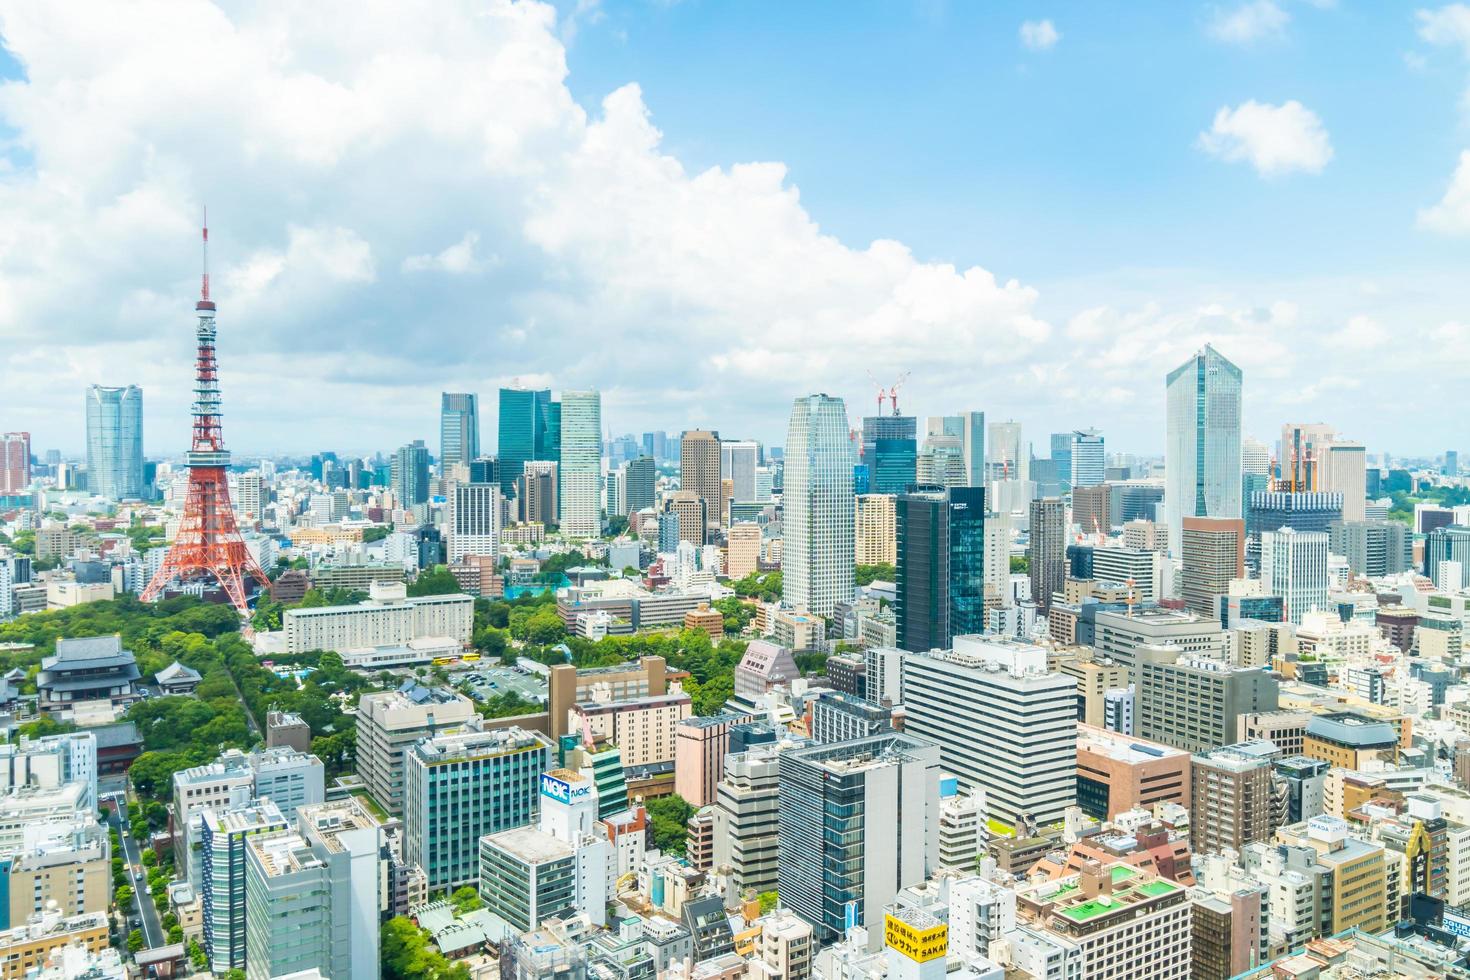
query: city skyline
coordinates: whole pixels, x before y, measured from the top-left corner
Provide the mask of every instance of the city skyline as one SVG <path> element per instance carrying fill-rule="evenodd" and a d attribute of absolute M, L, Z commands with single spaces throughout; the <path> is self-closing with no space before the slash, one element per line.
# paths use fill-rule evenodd
<path fill-rule="evenodd" d="M 206 199 L 214 210 L 222 349 L 241 376 L 229 403 L 240 452 L 308 451 L 322 443 L 364 452 L 434 435 L 433 398 L 441 391 L 488 392 L 517 378 L 534 387 L 599 391 L 613 431 L 715 427 L 776 444 L 790 398 L 823 389 L 866 411 L 870 367 L 882 382 L 912 370 L 903 406 L 918 416 L 977 408 L 1043 433 L 1097 426 L 1115 451 L 1162 451 L 1155 377 L 1208 340 L 1262 383 L 1246 408 L 1244 431 L 1262 437 L 1288 418 L 1321 419 L 1375 451 L 1427 456 L 1452 444 L 1454 420 L 1368 397 L 1375 387 L 1413 383 L 1423 399 L 1453 398 L 1452 382 L 1413 370 L 1424 350 L 1445 351 L 1453 368 L 1464 345 L 1463 216 L 1457 211 L 1455 103 L 1465 75 L 1451 7 L 1369 12 L 1295 5 L 1259 31 L 1209 6 L 1157 14 L 1147 26 L 1161 57 L 1197 59 L 1210 68 L 1181 95 L 1153 94 L 1156 128 L 1090 129 L 1057 98 L 1091 78 L 1103 100 L 1138 96 L 1142 79 L 1119 29 L 1084 9 L 1058 8 L 1047 44 L 1017 34 L 1038 12 L 1007 4 L 985 12 L 855 10 L 854 25 L 895 32 L 965 84 L 901 126 L 885 111 L 873 127 L 841 106 L 828 125 L 839 149 L 823 153 L 791 124 L 768 82 L 752 87 L 752 105 L 770 125 L 715 132 L 690 109 L 720 79 L 695 70 L 684 93 L 662 66 L 628 59 L 642 45 L 724 26 L 751 34 L 750 16 L 686 9 L 575 11 L 492 4 L 482 25 L 446 4 L 423 24 L 401 24 L 386 10 L 361 37 L 332 37 L 339 59 L 309 56 L 331 28 L 254 12 L 125 18 L 8 13 L 0 24 L 9 176 L 1 187 L 28 260 L 1 263 L 7 344 L 0 366 L 22 409 L 7 425 L 31 433 L 35 446 L 78 452 L 83 438 L 66 400 L 90 384 L 139 384 L 149 395 L 145 447 L 154 456 L 183 451 L 186 396 L 171 383 L 191 355 L 182 310 L 191 289 L 190 232 Z M 436 102 L 515 83 L 523 109 L 478 99 L 472 122 L 503 134 L 491 143 L 467 129 L 423 133 L 417 115 L 382 106 L 384 133 L 415 133 L 433 161 L 410 165 L 394 147 L 366 139 L 374 46 L 388 39 L 424 50 L 435 65 L 404 96 Z M 1020 132 L 1027 113 L 1045 113 L 1089 145 L 1094 171 L 1052 162 L 1010 130 L 944 142 L 956 98 L 977 98 L 969 62 L 983 78 L 981 109 Z M 74 105 L 69 91 L 105 90 L 129 51 L 150 52 L 150 83 L 184 92 L 199 75 L 177 52 L 219 49 L 232 57 L 188 103 Z M 1343 44 L 1365 55 L 1357 70 L 1414 111 L 1351 113 L 1325 60 Z M 945 146 L 978 174 L 904 150 L 853 194 L 854 170 L 896 126 L 914 146 Z M 406 173 L 437 197 L 405 212 L 363 207 L 349 187 L 402 192 Z M 279 27 L 300 42 L 291 70 L 261 60 L 261 40 Z M 1358 216 L 1381 249 L 1347 251 L 1343 211 Z M 333 93 L 331 126 L 293 98 L 312 85 Z M 270 91 L 283 112 L 269 125 L 234 107 Z M 255 158 L 256 170 L 201 169 L 202 130 L 213 160 Z M 104 138 L 79 155 L 52 117 Z M 66 209 L 46 207 L 48 187 L 74 180 L 80 192 Z M 802 17 L 784 45 L 811 54 L 816 27 Z M 245 119 L 231 127 L 186 124 L 197 111 Z M 93 303 L 79 324 L 72 299 L 83 274 Z M 865 85 L 839 62 L 826 84 Z M 434 39 L 457 32 L 464 47 L 445 54 Z M 661 222 L 656 233 L 636 233 L 639 212 Z M 1372 186 L 1372 208 L 1342 208 Z M 1193 242 L 1178 231 L 1203 209 Z M 963 221 L 936 218 L 941 197 Z M 65 50 L 95 50 L 95 59 L 67 60 Z"/>

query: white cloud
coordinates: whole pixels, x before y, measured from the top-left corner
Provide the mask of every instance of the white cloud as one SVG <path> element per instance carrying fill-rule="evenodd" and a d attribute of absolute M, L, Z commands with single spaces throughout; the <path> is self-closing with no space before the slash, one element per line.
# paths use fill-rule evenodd
<path fill-rule="evenodd" d="M 1332 158 L 1333 152 L 1328 133 L 1315 113 L 1293 100 L 1277 106 L 1252 100 L 1233 108 L 1223 106 L 1216 114 L 1211 129 L 1200 134 L 1196 145 L 1204 151 L 1229 162 L 1248 161 L 1261 176 L 1271 177 L 1298 171 L 1318 174 Z"/>
<path fill-rule="evenodd" d="M 449 246 L 436 254 L 419 254 L 406 257 L 401 266 L 404 271 L 411 272 L 435 270 L 455 274 L 465 274 L 478 271 L 487 264 L 496 264 L 498 260 L 497 256 L 477 257 L 474 250 L 480 239 L 478 232 L 468 231 L 459 242 Z"/>
<path fill-rule="evenodd" d="M 1019 36 L 1022 43 L 1028 50 L 1041 51 L 1050 49 L 1060 40 L 1061 36 L 1049 18 L 1038 21 L 1027 21 L 1022 23 L 1019 29 Z"/>
<path fill-rule="evenodd" d="M 1388 332 L 1372 317 L 1360 314 L 1350 318 L 1345 326 L 1331 337 L 1333 343 L 1352 350 L 1363 351 L 1381 347 L 1389 338 Z"/>
<path fill-rule="evenodd" d="M 1207 26 L 1208 33 L 1217 40 L 1228 43 L 1249 44 L 1259 40 L 1282 37 L 1291 17 L 1275 0 L 1252 0 L 1237 7 L 1216 10 Z"/>
<path fill-rule="evenodd" d="M 1460 155 L 1456 170 L 1445 193 L 1438 203 L 1419 212 L 1418 223 L 1421 228 L 1449 235 L 1470 234 L 1470 150 L 1464 150 Z"/>
<path fill-rule="evenodd" d="M 1424 41 L 1439 46 L 1458 46 L 1466 57 L 1470 59 L 1470 7 L 1462 3 L 1454 3 L 1435 10 L 1420 9 L 1416 14 L 1419 25 L 1418 34 Z"/>

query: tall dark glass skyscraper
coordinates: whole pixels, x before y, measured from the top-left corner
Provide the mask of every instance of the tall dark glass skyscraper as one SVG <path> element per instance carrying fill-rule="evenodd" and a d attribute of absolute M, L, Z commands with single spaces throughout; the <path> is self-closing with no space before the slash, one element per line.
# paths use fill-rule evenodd
<path fill-rule="evenodd" d="M 513 494 L 515 481 L 522 475 L 524 463 L 529 460 L 544 459 L 557 460 L 559 454 L 546 455 L 546 448 L 549 444 L 546 430 L 550 420 L 551 390 L 502 389 L 499 394 L 498 449 L 500 480 L 503 493 Z"/>
<path fill-rule="evenodd" d="M 898 494 L 907 492 L 916 481 L 917 457 L 916 418 L 912 416 L 872 416 L 863 419 L 863 462 L 868 468 L 869 492 L 875 493 Z"/>
<path fill-rule="evenodd" d="M 632 513 L 655 506 L 656 468 L 654 458 L 644 455 L 627 462 L 625 469 L 625 499 L 628 512 Z"/>
<path fill-rule="evenodd" d="M 900 495 L 896 505 L 897 556 L 895 612 L 899 647 L 912 652 L 949 647 L 954 636 L 984 632 L 984 540 L 985 490 L 980 487 L 952 487 L 948 489 Z"/>

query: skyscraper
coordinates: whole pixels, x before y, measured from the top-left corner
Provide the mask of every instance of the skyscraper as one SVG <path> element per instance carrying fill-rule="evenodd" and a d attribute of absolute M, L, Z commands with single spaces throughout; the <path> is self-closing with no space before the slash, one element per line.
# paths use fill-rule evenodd
<path fill-rule="evenodd" d="M 1030 523 L 1027 553 L 1032 600 L 1042 612 L 1048 612 L 1053 594 L 1062 590 L 1066 574 L 1066 561 L 1065 557 L 1067 522 L 1064 502 L 1059 498 L 1044 498 L 1030 502 Z"/>
<path fill-rule="evenodd" d="M 501 505 L 501 496 L 497 484 L 455 484 L 450 496 L 446 522 L 448 561 L 453 564 L 470 555 L 498 557 Z"/>
<path fill-rule="evenodd" d="M 1304 615 L 1312 610 L 1325 610 L 1328 606 L 1328 556 L 1329 534 L 1319 531 L 1298 531 L 1290 526 L 1279 530 L 1264 532 L 1261 537 L 1261 575 L 1267 594 L 1282 596 L 1286 620 L 1299 625 Z"/>
<path fill-rule="evenodd" d="M 1366 473 L 1366 449 L 1361 443 L 1334 441 L 1325 448 L 1321 464 L 1320 490 L 1342 494 L 1342 520 L 1349 522 L 1365 521 L 1366 517 L 1367 478 Z"/>
<path fill-rule="evenodd" d="M 948 647 L 954 636 L 984 632 L 984 550 L 985 514 L 983 487 L 951 487 L 944 491 L 907 494 L 897 497 L 897 551 L 895 612 L 899 646 L 904 650 L 919 651 Z"/>
<path fill-rule="evenodd" d="M 691 430 L 683 433 L 680 445 L 680 489 L 697 494 L 705 503 L 707 519 L 712 525 L 718 525 L 722 508 L 722 496 L 721 445 L 717 431 Z"/>
<path fill-rule="evenodd" d="M 916 481 L 917 442 L 916 437 L 916 420 L 913 416 L 879 415 L 863 418 L 863 460 L 869 472 L 869 491 L 873 493 L 894 494 L 907 492 Z"/>
<path fill-rule="evenodd" d="M 1181 594 L 1189 608 L 1203 616 L 1217 616 L 1218 596 L 1228 594 L 1230 581 L 1244 576 L 1245 542 L 1244 521 L 1239 519 L 1185 517 L 1181 546 L 1182 550 Z"/>
<path fill-rule="evenodd" d="M 29 432 L 10 432 L 0 435 L 0 495 L 21 493 L 28 488 L 31 480 L 30 464 L 31 454 Z"/>
<path fill-rule="evenodd" d="M 139 499 L 144 495 L 142 391 L 138 386 L 112 387 L 93 385 L 87 389 L 86 403 L 88 487 L 93 494 L 111 500 Z"/>
<path fill-rule="evenodd" d="M 984 487 L 987 483 L 985 468 L 986 459 L 985 454 L 985 415 L 983 411 L 970 411 L 961 413 L 962 425 L 962 451 L 968 487 Z"/>
<path fill-rule="evenodd" d="M 1094 429 L 1078 430 L 1071 433 L 1070 448 L 1070 473 L 1067 477 L 1072 488 L 1095 486 L 1103 483 L 1106 471 L 1106 459 L 1104 439 L 1101 433 Z"/>
<path fill-rule="evenodd" d="M 472 393 L 454 393 L 446 392 L 441 394 L 441 429 L 440 458 L 441 472 L 447 472 L 448 467 L 455 464 L 468 464 L 480 457 L 478 407 L 477 395 Z"/>
<path fill-rule="evenodd" d="M 536 459 L 557 459 L 537 452 L 545 448 L 547 441 L 545 429 L 549 421 L 550 390 L 501 389 L 499 393 L 498 442 L 497 454 L 500 464 L 500 481 L 503 494 L 513 493 L 516 480 L 521 478 L 525 461 Z"/>
<path fill-rule="evenodd" d="M 561 435 L 560 439 L 561 531 L 571 537 L 595 537 L 601 533 L 601 512 L 599 491 L 602 451 L 600 393 L 596 391 L 565 391 L 562 396 L 559 418 Z"/>
<path fill-rule="evenodd" d="M 835 604 L 853 598 L 854 501 L 847 417 L 843 400 L 821 393 L 795 399 L 785 449 L 783 537 L 783 598 L 786 603 L 821 616 L 831 615 Z"/>
<path fill-rule="evenodd" d="M 1023 451 L 1021 423 L 1011 420 L 1004 422 L 994 422 L 989 424 L 986 449 L 989 466 L 989 476 L 991 480 L 1017 480 L 1024 481 L 1029 478 L 1029 451 Z"/>
<path fill-rule="evenodd" d="M 1185 516 L 1242 518 L 1241 414 L 1242 408 L 1242 372 L 1209 344 L 1166 376 L 1166 475 L 1165 508 L 1171 554 L 1179 555 L 1182 541 L 1182 520 Z"/>
<path fill-rule="evenodd" d="M 720 443 L 722 479 L 732 481 L 732 500 L 743 502 L 755 501 L 755 473 L 759 464 L 760 446 L 758 442 L 747 440 L 725 440 Z"/>
<path fill-rule="evenodd" d="M 1073 432 L 1062 432 L 1050 434 L 1049 446 L 1054 480 L 1058 485 L 1057 494 L 1064 493 L 1071 488 Z M 1038 482 L 1042 477 L 1038 476 Z"/>
<path fill-rule="evenodd" d="M 390 486 L 401 508 L 409 509 L 416 505 L 427 504 L 429 497 L 429 454 L 423 440 L 416 440 L 401 447 L 395 452 L 390 465 Z"/>
<path fill-rule="evenodd" d="M 656 472 L 654 459 L 647 454 L 627 462 L 624 469 L 624 496 L 628 513 L 633 513 L 654 506 L 655 500 Z"/>

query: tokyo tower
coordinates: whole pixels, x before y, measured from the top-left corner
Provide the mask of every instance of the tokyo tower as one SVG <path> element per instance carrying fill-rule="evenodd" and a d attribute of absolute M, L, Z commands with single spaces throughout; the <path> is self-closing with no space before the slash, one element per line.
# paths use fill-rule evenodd
<path fill-rule="evenodd" d="M 247 578 L 254 578 L 265 588 L 271 583 L 247 549 L 238 529 L 231 504 L 226 474 L 230 456 L 223 443 L 216 354 L 215 303 L 210 299 L 207 257 L 207 221 L 203 229 L 204 265 L 200 300 L 196 303 L 197 327 L 197 358 L 193 408 L 192 449 L 187 455 L 189 485 L 181 525 L 162 565 L 141 596 L 145 602 L 156 598 L 169 583 L 213 576 L 242 616 L 249 615 Z"/>

